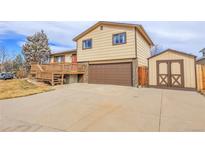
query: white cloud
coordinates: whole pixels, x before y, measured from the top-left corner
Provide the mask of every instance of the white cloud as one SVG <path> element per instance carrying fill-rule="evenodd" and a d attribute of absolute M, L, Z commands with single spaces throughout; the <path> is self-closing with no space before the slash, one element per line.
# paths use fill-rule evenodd
<path fill-rule="evenodd" d="M 25 43 L 25 41 L 20 41 L 16 43 L 20 46 L 18 47 L 22 47 Z"/>
<path fill-rule="evenodd" d="M 31 35 L 38 31 L 42 30 L 46 31 L 45 32 L 48 36 L 50 42 L 59 44 L 65 46 L 70 46 L 74 47 L 75 44 L 74 43 L 72 40 L 74 37 L 87 28 L 95 22 L 0 22 L 0 34 L 5 34 L 10 31 L 26 36 Z"/>
<path fill-rule="evenodd" d="M 57 44 L 64 45 L 72 45 L 73 47 L 74 43 L 72 42 L 72 38 L 73 38 L 85 29 L 94 23 L 95 22 L 0 22 L 0 34 L 4 34 L 7 32 L 12 31 L 18 34 L 24 35 L 26 36 L 34 34 L 34 33 L 43 29 L 46 33 L 48 36 L 50 42 L 59 43 Z"/>
<path fill-rule="evenodd" d="M 61 51 L 71 50 L 67 47 L 61 46 L 57 46 L 51 45 L 50 46 L 52 53 L 63 52 Z"/>
<path fill-rule="evenodd" d="M 61 52 L 61 51 L 71 50 L 71 48 L 65 47 L 65 46 L 58 46 L 58 45 L 49 45 L 50 49 L 51 49 L 52 53 Z M 25 44 L 25 41 L 20 41 L 16 43 L 19 45 L 19 47 L 22 47 Z M 73 49 L 73 48 L 72 49 Z"/>
<path fill-rule="evenodd" d="M 187 41 L 192 40 L 198 38 L 198 35 L 195 33 L 189 31 L 183 32 L 185 31 L 173 31 L 163 30 L 162 29 L 158 30 L 152 31 L 152 33 L 162 38 L 166 39 L 170 39 L 180 41 Z"/>
<path fill-rule="evenodd" d="M 50 45 L 52 52 L 56 52 L 63 51 L 71 49 L 76 48 L 75 42 L 72 41 L 73 38 L 80 33 L 86 29 L 90 26 L 96 22 L 0 22 L 0 33 L 1 39 L 4 39 L 10 37 L 14 37 L 12 36 L 6 36 L 7 32 L 11 32 L 25 36 L 32 35 L 36 32 L 41 31 L 39 30 L 44 30 L 48 37 L 50 43 L 56 45 Z M 16 43 L 20 48 L 25 43 L 24 41 L 20 41 Z"/>
<path fill-rule="evenodd" d="M 203 48 L 205 47 L 205 22 L 180 22 L 170 21 L 164 22 L 158 21 L 154 22 L 150 21 L 146 21 L 142 22 L 137 22 L 141 24 L 142 24 L 145 29 L 151 37 L 155 44 L 159 44 L 165 48 L 172 48 L 178 50 L 184 51 L 188 53 L 191 53 L 196 55 L 201 56 L 198 51 Z"/>

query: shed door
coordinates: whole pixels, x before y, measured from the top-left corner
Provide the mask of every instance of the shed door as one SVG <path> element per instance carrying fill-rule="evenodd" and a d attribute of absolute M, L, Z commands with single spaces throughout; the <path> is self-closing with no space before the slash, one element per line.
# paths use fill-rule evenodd
<path fill-rule="evenodd" d="M 184 79 L 183 60 L 163 60 L 161 61 L 157 61 L 157 85 L 159 86 L 170 87 L 174 87 L 183 88 L 184 86 Z"/>
<path fill-rule="evenodd" d="M 110 84 L 117 85 L 132 86 L 132 63 L 117 63 L 113 64 L 95 64 L 89 65 L 88 79 L 88 83 L 101 84 Z"/>
<path fill-rule="evenodd" d="M 169 74 L 169 65 L 168 61 L 157 61 L 157 85 L 160 86 L 167 86 L 165 87 L 169 86 L 169 79 L 170 81 L 169 77 L 170 79 Z"/>

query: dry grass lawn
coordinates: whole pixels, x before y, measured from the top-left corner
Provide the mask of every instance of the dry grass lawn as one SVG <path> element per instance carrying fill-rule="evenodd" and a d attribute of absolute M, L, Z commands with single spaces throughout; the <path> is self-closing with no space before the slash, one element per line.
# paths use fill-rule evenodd
<path fill-rule="evenodd" d="M 17 97 L 26 96 L 30 95 L 44 92 L 52 90 L 51 89 L 49 86 L 45 85 L 40 85 L 42 84 L 37 85 L 29 82 L 25 80 L 22 80 L 14 79 L 12 80 L 0 80 L 0 100 L 3 99 L 13 98 Z"/>

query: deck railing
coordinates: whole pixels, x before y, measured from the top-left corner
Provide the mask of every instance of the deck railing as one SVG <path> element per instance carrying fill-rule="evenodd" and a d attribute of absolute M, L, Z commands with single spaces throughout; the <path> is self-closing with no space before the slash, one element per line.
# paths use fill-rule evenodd
<path fill-rule="evenodd" d="M 51 85 L 55 85 L 61 83 L 59 84 L 63 84 L 64 75 L 69 74 L 69 75 L 74 74 L 81 74 L 81 75 L 85 73 L 87 68 L 88 67 L 84 64 L 70 63 L 56 64 L 57 63 L 53 64 L 32 64 L 31 67 L 30 73 L 29 77 L 35 79 L 36 79 L 39 81 L 49 82 Z"/>
<path fill-rule="evenodd" d="M 46 74 L 54 73 L 66 73 L 64 74 L 68 73 L 69 75 L 69 73 L 73 74 L 78 73 L 76 74 L 80 73 L 84 73 L 86 69 L 86 65 L 85 64 L 71 63 L 66 63 L 62 64 L 40 64 L 42 65 L 38 64 L 32 64 L 31 67 L 31 72 L 35 73 L 35 72 L 39 74 L 42 73 L 40 74 L 44 74 L 46 75 L 44 76 L 48 76 Z M 39 76 L 40 77 L 42 75 L 39 75 Z"/>

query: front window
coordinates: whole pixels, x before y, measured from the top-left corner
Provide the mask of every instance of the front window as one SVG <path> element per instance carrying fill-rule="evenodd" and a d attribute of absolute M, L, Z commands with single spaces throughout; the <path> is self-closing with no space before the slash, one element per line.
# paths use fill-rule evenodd
<path fill-rule="evenodd" d="M 88 40 L 84 40 L 83 43 L 83 49 L 88 49 L 92 48 L 92 39 L 86 39 Z"/>
<path fill-rule="evenodd" d="M 63 63 L 65 60 L 65 56 L 55 56 L 54 58 L 54 62 L 57 63 Z"/>
<path fill-rule="evenodd" d="M 120 33 L 118 34 L 114 34 L 113 37 L 113 45 L 125 44 L 126 42 L 126 33 Z"/>

